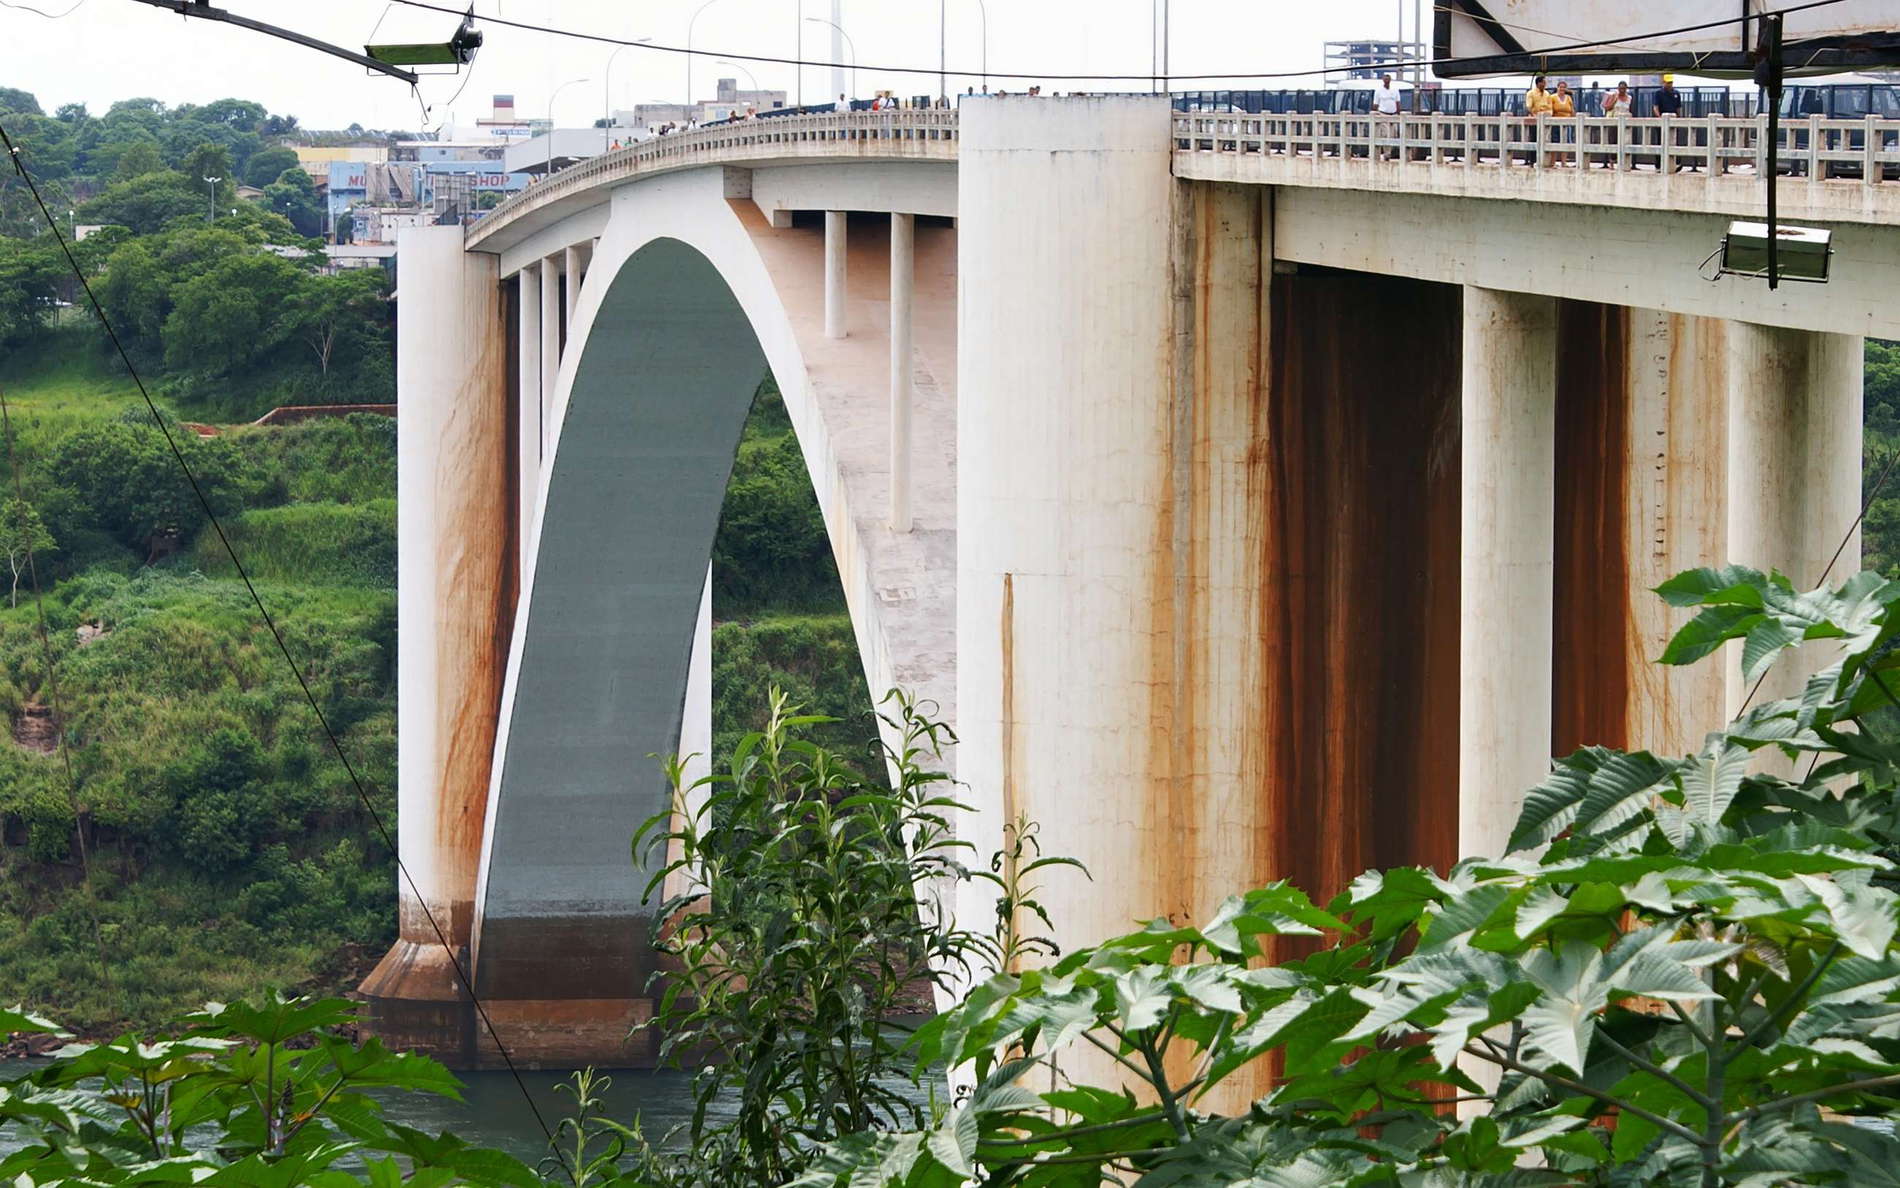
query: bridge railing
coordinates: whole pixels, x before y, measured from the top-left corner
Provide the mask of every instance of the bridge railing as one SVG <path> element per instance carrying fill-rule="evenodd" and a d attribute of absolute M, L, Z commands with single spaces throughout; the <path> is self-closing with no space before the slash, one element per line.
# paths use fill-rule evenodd
<path fill-rule="evenodd" d="M 953 157 L 959 129 L 955 109 L 909 109 L 810 114 L 737 120 L 643 139 L 627 147 L 601 154 L 531 184 L 488 212 L 473 228 L 502 223 L 523 212 L 588 189 L 654 172 L 770 156 L 835 155 Z"/>
<path fill-rule="evenodd" d="M 1673 172 L 1686 169 L 1711 176 L 1741 174 L 1761 177 L 1769 167 L 1767 117 L 1543 117 L 1456 115 L 1175 114 L 1174 131 L 1176 152 L 1315 160 L 1386 160 L 1454 167 L 1521 166 L 1541 170 Z M 1816 180 L 1857 179 L 1869 187 L 1900 179 L 1900 121 L 1869 117 L 1862 119 L 1805 118 L 1782 122 L 1779 131 L 1779 171 Z"/>

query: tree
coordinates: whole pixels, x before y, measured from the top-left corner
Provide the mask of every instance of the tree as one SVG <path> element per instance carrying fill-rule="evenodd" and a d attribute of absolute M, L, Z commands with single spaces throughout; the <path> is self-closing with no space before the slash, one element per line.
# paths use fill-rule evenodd
<path fill-rule="evenodd" d="M 285 306 L 285 324 L 314 353 L 321 375 L 328 376 L 337 342 L 353 337 L 370 338 L 379 334 L 386 303 L 386 278 L 380 269 L 350 269 L 331 276 L 314 275 L 305 279 Z"/>
<path fill-rule="evenodd" d="M 43 112 L 36 98 L 32 93 L 16 88 L 0 87 L 0 114 L 15 114 L 33 116 L 41 116 Z"/>
<path fill-rule="evenodd" d="M 282 342 L 285 332 L 280 313 L 305 278 L 298 266 L 277 255 L 259 252 L 225 257 L 204 273 L 172 288 L 173 307 L 165 322 L 163 334 L 167 366 L 215 374 L 231 374 L 242 370 Z"/>
<path fill-rule="evenodd" d="M 1750 683 L 1803 638 L 1843 644 L 1798 698 L 1755 704 L 1686 758 L 1590 747 L 1566 758 L 1527 796 L 1507 855 L 1470 857 L 1445 874 L 1413 867 L 1366 873 L 1323 909 L 1284 882 L 1231 897 L 1198 924 L 1165 919 L 1038 969 L 995 975 L 917 1033 L 920 1065 L 974 1069 L 975 1091 L 910 1133 L 865 1130 L 833 1145 L 799 1186 L 1192 1184 L 1736 1186 L 1900 1183 L 1900 1139 L 1850 1124 L 1854 1115 L 1888 1116 L 1900 1101 L 1900 899 L 1894 894 L 1900 847 L 1899 705 L 1900 584 L 1866 572 L 1837 588 L 1798 593 L 1784 577 L 1737 568 L 1689 571 L 1659 588 L 1670 604 L 1699 611 L 1666 648 L 1664 663 L 1692 663 L 1737 640 Z M 1086 1042 L 1106 1053 L 1143 1096 L 1085 1083 L 1037 1093 L 1061 1050 Z M 1276 1087 L 1235 1116 L 1211 1111 L 1206 1094 L 1243 1067 L 1273 1061 Z M 1304 956 L 1286 957 L 1285 936 L 1305 937 Z M 1453 1114 L 1452 1099 L 1482 1108 Z"/>
<path fill-rule="evenodd" d="M 234 200 L 236 177 L 231 152 L 224 145 L 201 141 L 180 160 L 178 167 L 186 182 L 219 211 L 228 210 Z M 217 178 L 216 183 L 207 183 L 207 178 Z"/>
<path fill-rule="evenodd" d="M 42 522 L 37 510 L 28 502 L 15 498 L 0 506 L 0 547 L 5 550 L 11 578 L 10 605 L 17 607 L 19 579 L 34 557 L 55 548 L 55 541 Z"/>
<path fill-rule="evenodd" d="M 127 143 L 118 155 L 114 173 L 115 180 L 128 180 L 165 171 L 165 167 L 156 142 L 140 139 Z"/>
<path fill-rule="evenodd" d="M 183 174 L 162 171 L 115 182 L 102 194 L 78 207 L 79 220 L 85 222 L 121 224 L 140 235 L 149 235 L 162 229 L 174 219 L 191 216 L 203 219 L 207 210 L 207 193 L 204 183 L 190 184 Z"/>
<path fill-rule="evenodd" d="M 314 183 L 302 169 L 293 167 L 283 171 L 278 179 L 265 187 L 265 203 L 273 212 L 284 216 L 301 235 L 313 237 L 321 233 L 322 209 L 317 199 Z"/>
<path fill-rule="evenodd" d="M 39 333 L 51 311 L 58 284 L 67 275 L 49 246 L 0 236 L 0 347 L 16 347 Z"/>
<path fill-rule="evenodd" d="M 299 168 L 299 159 L 294 150 L 284 147 L 275 146 L 261 149 L 250 157 L 244 168 L 244 179 L 246 183 L 261 189 L 278 180 L 284 171 Z"/>

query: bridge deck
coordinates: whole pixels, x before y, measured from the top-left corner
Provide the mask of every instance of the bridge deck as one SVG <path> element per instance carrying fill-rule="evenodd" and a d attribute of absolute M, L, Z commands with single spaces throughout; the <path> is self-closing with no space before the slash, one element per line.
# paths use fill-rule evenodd
<path fill-rule="evenodd" d="M 1175 175 L 1205 180 L 1666 210 L 1761 218 L 1768 139 L 1766 117 L 1686 119 L 1585 117 L 1531 120 L 1512 116 L 1402 116 L 1376 120 L 1368 116 L 1175 114 Z M 1900 170 L 1900 121 L 1796 120 L 1780 128 L 1780 168 L 1797 172 L 1778 181 L 1780 215 L 1792 221 L 1900 223 Z"/>
<path fill-rule="evenodd" d="M 1406 115 L 1383 120 L 1361 115 L 1269 115 L 1176 112 L 1174 118 L 1176 176 L 1201 180 L 1406 193 L 1760 217 L 1768 138 L 1766 117 L 1685 119 L 1583 117 L 1535 120 L 1512 116 Z M 639 178 L 695 167 L 831 160 L 957 160 L 959 142 L 958 111 L 929 109 L 788 116 L 732 122 L 651 139 L 587 160 L 512 197 L 466 231 L 469 249 L 493 251 L 524 231 L 603 201 L 607 191 Z M 1791 221 L 1900 224 L 1900 143 L 1900 121 L 1795 119 L 1780 128 L 1780 186 L 1780 213 Z"/>

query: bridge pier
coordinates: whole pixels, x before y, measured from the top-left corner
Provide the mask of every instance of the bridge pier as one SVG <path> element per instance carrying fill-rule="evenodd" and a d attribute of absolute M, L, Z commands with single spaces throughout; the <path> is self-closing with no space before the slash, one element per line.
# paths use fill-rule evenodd
<path fill-rule="evenodd" d="M 890 312 L 890 502 L 889 525 L 893 532 L 908 533 L 912 526 L 911 499 L 912 451 L 914 246 L 915 214 L 899 212 L 891 215 Z"/>
<path fill-rule="evenodd" d="M 1558 322 L 1555 298 L 1465 286 L 1463 293 L 1462 370 L 1462 513 L 1460 594 L 1459 854 L 1503 854 L 1524 790 L 1543 780 L 1551 756 Z"/>
<path fill-rule="evenodd" d="M 848 214 L 841 210 L 826 210 L 824 217 L 824 333 L 826 338 L 841 339 L 847 336 L 846 304 L 847 290 L 847 252 Z"/>
<path fill-rule="evenodd" d="M 539 265 L 522 268 L 517 277 L 517 382 L 516 386 L 517 446 L 517 518 L 521 568 L 525 570 L 531 559 L 531 536 L 539 483 L 542 448 L 542 277 Z"/>
<path fill-rule="evenodd" d="M 506 334 L 494 257 L 464 252 L 460 227 L 405 228 L 400 237 L 402 314 L 398 331 L 398 535 L 403 561 L 398 570 L 399 637 L 398 846 L 410 881 L 399 881 L 399 938 L 363 985 L 370 1027 L 393 1047 L 420 1049 L 459 1064 L 468 1061 L 474 1040 L 471 1009 L 448 952 L 467 967 L 492 752 L 515 593 L 513 514 L 499 494 L 509 488 Z"/>
<path fill-rule="evenodd" d="M 1802 331 L 1735 322 L 1729 324 L 1729 478 L 1726 496 L 1729 561 L 1786 574 L 1799 590 L 1813 587 L 1832 564 L 1831 580 L 1838 581 L 1859 569 L 1859 530 L 1853 526 L 1861 504 L 1860 467 L 1843 465 L 1841 460 L 1861 458 L 1864 341 L 1860 336 Z M 1757 701 L 1798 695 L 1808 675 L 1826 665 L 1827 649 L 1813 648 L 1768 672 L 1758 693 L 1741 676 L 1738 650 L 1731 648 L 1729 706 L 1736 713 L 1752 693 Z"/>

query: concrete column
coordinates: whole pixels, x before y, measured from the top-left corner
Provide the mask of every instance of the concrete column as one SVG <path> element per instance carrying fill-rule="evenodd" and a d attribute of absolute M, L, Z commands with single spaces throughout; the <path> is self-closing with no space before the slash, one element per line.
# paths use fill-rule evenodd
<path fill-rule="evenodd" d="M 563 340 L 562 327 L 561 277 L 562 255 L 554 254 L 544 258 L 540 264 L 541 288 L 541 346 L 540 355 L 541 371 L 538 449 L 540 457 L 545 458 L 552 452 L 554 428 L 552 424 L 552 406 L 560 368 Z"/>
<path fill-rule="evenodd" d="M 517 276 L 519 321 L 518 344 L 517 470 L 520 558 L 524 574 L 532 552 L 531 532 L 538 492 L 542 434 L 542 291 L 541 266 L 537 263 L 523 266 Z"/>
<path fill-rule="evenodd" d="M 588 248 L 578 244 L 569 246 L 564 249 L 566 279 L 565 302 L 566 324 L 570 327 L 576 324 L 581 288 L 583 283 L 585 267 L 589 253 Z"/>
<path fill-rule="evenodd" d="M 1730 323 L 1728 339 L 1729 447 L 1727 561 L 1786 574 L 1798 590 L 1811 588 L 1823 580 L 1837 584 L 1860 568 L 1859 532 L 1850 530 L 1859 513 L 1864 341 L 1861 337 Z M 1806 663 L 1782 662 L 1771 669 L 1755 700 L 1797 695 L 1808 675 L 1832 661 L 1827 648 L 1811 644 L 1802 649 Z M 1751 689 L 1741 678 L 1737 651 L 1730 676 L 1730 711 L 1738 712 Z M 1830 573 L 1827 567 L 1845 537 L 1847 541 Z"/>
<path fill-rule="evenodd" d="M 399 941 L 361 986 L 370 1003 L 370 1027 L 395 1047 L 419 1047 L 450 1059 L 465 1060 L 473 1034 L 469 1008 L 436 929 L 466 958 L 508 631 L 496 623 L 510 560 L 506 555 L 507 433 L 506 348 L 496 256 L 464 252 L 461 227 L 403 229 L 397 247 L 402 286 L 398 339 L 399 849 L 415 886 L 399 883 Z"/>
<path fill-rule="evenodd" d="M 1624 479 L 1628 617 L 1625 664 L 1629 678 L 1626 740 L 1660 754 L 1686 754 L 1698 749 L 1705 734 L 1724 720 L 1726 691 L 1724 669 L 1713 661 L 1685 667 L 1655 663 L 1684 617 L 1651 592 L 1657 585 L 1684 570 L 1727 560 L 1727 443 L 1726 336 L 1733 323 L 1643 309 L 1628 310 L 1629 421 Z"/>
<path fill-rule="evenodd" d="M 1462 455 L 1459 829 L 1458 850 L 1462 856 L 1503 854 L 1525 793 L 1546 776 L 1551 755 L 1557 306 L 1554 298 L 1465 287 L 1462 350 Z"/>
<path fill-rule="evenodd" d="M 1173 379 L 1168 367 L 1174 314 L 1169 234 L 1175 201 L 1166 99 L 1123 97 L 1046 101 L 1008 96 L 964 106 L 958 188 L 958 339 L 957 628 L 958 778 L 967 781 L 975 818 L 958 827 L 980 863 L 1001 846 L 1003 823 L 1025 813 L 1042 824 L 1045 851 L 1079 858 L 1094 873 L 1095 883 L 1054 871 L 1043 883 L 1065 952 L 1156 915 L 1183 863 L 1153 776 L 1167 769 L 1173 713 L 1166 703 L 1172 642 L 1155 624 L 1172 613 L 1156 603 L 1175 588 L 1168 528 Z M 993 918 L 993 900 L 967 884 L 957 906 L 966 927 Z"/>
<path fill-rule="evenodd" d="M 845 304 L 847 289 L 847 263 L 846 259 L 847 213 L 842 211 L 826 211 L 825 216 L 825 336 L 836 340 L 847 336 Z"/>
<path fill-rule="evenodd" d="M 912 527 L 912 333 L 915 215 L 907 213 L 893 213 L 891 222 L 890 309 L 891 366 L 890 389 L 890 526 L 893 532 L 908 533 Z"/>

